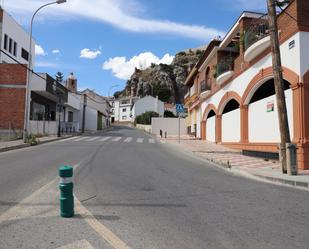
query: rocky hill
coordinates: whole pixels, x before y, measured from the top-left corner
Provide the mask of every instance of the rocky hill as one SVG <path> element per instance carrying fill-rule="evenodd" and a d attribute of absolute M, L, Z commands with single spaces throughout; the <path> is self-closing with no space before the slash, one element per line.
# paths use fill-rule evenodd
<path fill-rule="evenodd" d="M 187 91 L 186 87 L 184 86 L 184 82 L 188 74 L 198 60 L 201 56 L 204 50 L 202 49 L 188 49 L 190 50 L 183 51 L 176 54 L 173 62 L 169 65 L 165 64 L 161 64 L 157 65 L 153 64 L 148 68 L 143 70 L 135 69 L 135 71 L 129 80 L 127 81 L 125 89 L 121 92 L 118 92 L 117 95 L 122 96 L 145 96 L 147 95 L 158 96 L 162 101 L 172 103 L 183 103 L 184 96 Z"/>

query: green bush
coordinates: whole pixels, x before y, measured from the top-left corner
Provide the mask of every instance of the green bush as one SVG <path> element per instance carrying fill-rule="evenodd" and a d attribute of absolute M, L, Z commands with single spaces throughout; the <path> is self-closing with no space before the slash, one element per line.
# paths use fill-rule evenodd
<path fill-rule="evenodd" d="M 147 111 L 149 112 L 146 112 L 136 117 L 135 122 L 137 124 L 141 124 L 150 125 L 151 123 L 151 118 L 154 117 L 159 117 L 159 114 L 157 112 L 151 111 Z"/>
<path fill-rule="evenodd" d="M 166 110 L 164 112 L 164 117 L 176 117 L 172 111 Z"/>
<path fill-rule="evenodd" d="M 31 134 L 31 136 L 30 134 L 27 138 L 27 143 L 28 143 L 32 146 L 37 145 L 39 142 L 39 140 L 36 135 Z"/>

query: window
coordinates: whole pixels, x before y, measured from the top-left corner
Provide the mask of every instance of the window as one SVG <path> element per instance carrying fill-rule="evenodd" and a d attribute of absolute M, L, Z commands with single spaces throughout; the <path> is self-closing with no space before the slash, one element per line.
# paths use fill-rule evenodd
<path fill-rule="evenodd" d="M 130 103 L 129 102 L 129 100 L 122 100 L 121 103 L 122 105 Z"/>
<path fill-rule="evenodd" d="M 8 37 L 5 33 L 4 38 L 4 49 L 7 50 L 8 48 Z"/>
<path fill-rule="evenodd" d="M 21 54 L 22 58 L 24 58 L 27 62 L 29 59 L 29 53 L 23 48 L 22 47 Z"/>
<path fill-rule="evenodd" d="M 68 122 L 73 122 L 73 112 L 72 111 L 68 111 Z"/>
<path fill-rule="evenodd" d="M 16 58 L 17 50 L 17 44 L 18 43 L 14 42 L 13 50 L 13 54 Z"/>
<path fill-rule="evenodd" d="M 122 112 L 126 112 L 126 108 L 124 108 L 123 107 Z"/>
<path fill-rule="evenodd" d="M 11 38 L 9 38 L 9 53 L 12 53 L 13 45 L 13 39 Z"/>

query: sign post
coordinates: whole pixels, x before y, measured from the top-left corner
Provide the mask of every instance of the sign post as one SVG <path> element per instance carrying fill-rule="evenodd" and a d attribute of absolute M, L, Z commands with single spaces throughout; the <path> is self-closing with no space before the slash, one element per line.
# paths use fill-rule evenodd
<path fill-rule="evenodd" d="M 184 108 L 183 104 L 176 104 L 176 111 L 178 115 L 178 142 L 180 145 L 180 114 L 183 113 L 184 113 Z"/>

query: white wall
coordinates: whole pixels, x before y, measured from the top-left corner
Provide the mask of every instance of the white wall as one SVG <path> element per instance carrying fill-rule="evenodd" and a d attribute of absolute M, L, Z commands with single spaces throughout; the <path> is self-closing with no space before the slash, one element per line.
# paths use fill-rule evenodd
<path fill-rule="evenodd" d="M 133 109 L 135 110 L 131 113 L 134 115 L 133 119 L 138 116 L 148 111 L 154 111 L 158 113 L 159 113 L 160 117 L 164 115 L 164 103 L 161 101 L 151 96 L 147 96 L 145 97 L 140 99 L 135 103 Z"/>
<path fill-rule="evenodd" d="M 49 135 L 53 135 L 57 134 L 58 130 L 58 122 L 56 121 L 38 121 L 30 120 L 29 123 L 29 130 L 30 134 L 38 135 L 45 135 L 43 134 Z"/>
<path fill-rule="evenodd" d="M 160 135 L 160 128 L 163 132 L 163 136 L 166 131 L 167 133 L 167 135 L 178 135 L 178 118 L 152 118 L 152 134 Z M 180 134 L 183 135 L 187 134 L 187 132 L 185 120 L 186 119 L 182 118 L 180 120 Z"/>
<path fill-rule="evenodd" d="M 240 140 L 240 110 L 239 108 L 235 110 L 224 114 L 222 116 L 222 142 L 239 142 Z"/>
<path fill-rule="evenodd" d="M 85 115 L 85 130 L 97 131 L 97 110 L 92 108 L 88 106 L 86 108 Z"/>
<path fill-rule="evenodd" d="M 22 46 L 28 53 L 29 51 L 29 35 L 13 18 L 4 11 L 3 14 L 3 22 L 1 38 L 2 40 L 1 45 L 2 45 L 1 49 L 4 49 L 3 45 L 4 41 L 4 34 L 6 34 L 15 41 L 17 42 L 17 55 L 16 57 L 12 56 L 16 59 L 21 63 L 26 64 L 28 64 L 28 61 L 27 61 L 21 57 L 21 50 Z M 7 56 L 2 53 L 1 53 L 0 57 L 1 59 L 0 64 L 3 60 L 8 63 L 16 63 L 15 61 L 11 59 Z M 34 53 L 35 42 L 36 41 L 32 40 L 32 64 L 34 65 L 35 58 Z"/>
<path fill-rule="evenodd" d="M 303 76 L 309 69 L 309 47 L 308 49 L 309 43 L 309 32 L 300 32 L 300 48 L 302 49 L 300 55 L 300 66 L 301 76 Z"/>
<path fill-rule="evenodd" d="M 288 40 L 281 45 L 280 49 L 282 53 L 281 56 L 283 66 L 289 68 L 298 74 L 305 73 L 309 68 L 309 49 L 305 48 L 309 46 L 309 32 L 301 32 L 296 34 Z M 214 95 L 202 103 L 201 107 L 203 113 L 209 104 L 213 104 L 217 108 L 224 94 L 230 91 L 233 91 L 237 93 L 242 97 L 248 85 L 255 76 L 263 69 L 270 67 L 272 63 L 271 55 L 269 54 L 263 58 L 225 86 L 224 88 L 220 90 Z M 289 49 L 289 42 L 295 39 L 295 46 L 293 49 Z M 301 47 L 301 53 L 299 52 Z"/>
<path fill-rule="evenodd" d="M 268 97 L 261 100 L 253 103 L 249 105 L 249 142 L 280 142 L 280 138 L 278 118 L 278 113 L 277 108 L 276 99 L 275 95 Z M 293 138 L 293 115 L 292 94 L 292 90 L 285 90 L 287 108 L 288 114 L 289 124 L 291 139 Z M 267 112 L 267 102 L 274 102 L 274 112 Z"/>
<path fill-rule="evenodd" d="M 209 118 L 208 118 L 206 122 L 206 140 L 211 142 L 215 142 L 215 134 L 216 136 L 215 131 L 216 131 L 215 126 L 216 120 L 216 116 L 214 116 Z"/>

